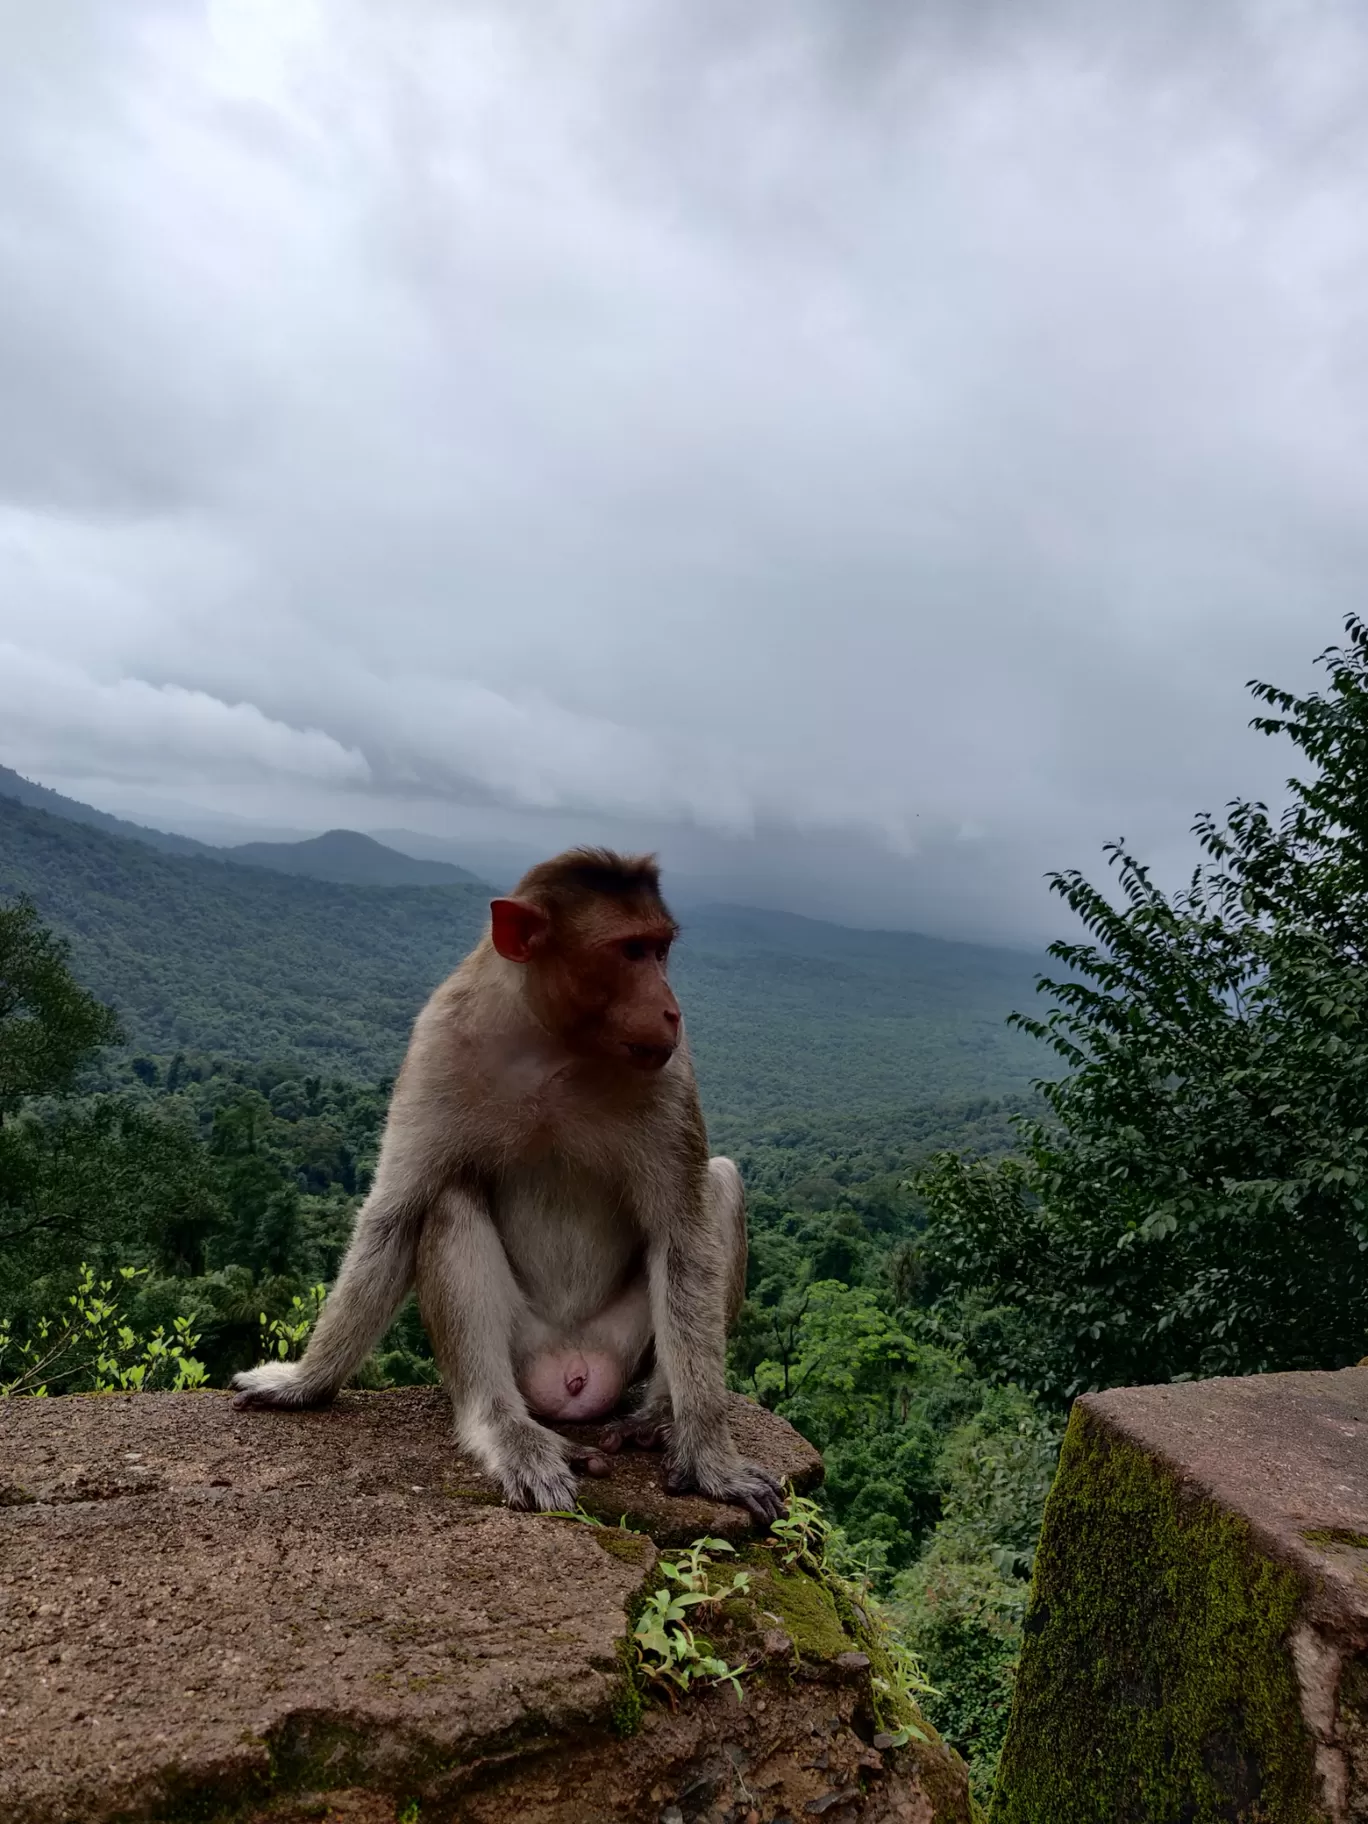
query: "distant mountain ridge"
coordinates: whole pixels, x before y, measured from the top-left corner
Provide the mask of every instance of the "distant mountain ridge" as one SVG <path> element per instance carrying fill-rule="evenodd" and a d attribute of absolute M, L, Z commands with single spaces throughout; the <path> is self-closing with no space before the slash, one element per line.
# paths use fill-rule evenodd
<path fill-rule="evenodd" d="M 28 779 L 9 767 L 0 765 L 0 795 L 68 821 L 103 830 L 113 835 L 140 842 L 166 853 L 211 855 L 216 852 L 210 846 L 195 839 L 159 830 L 123 819 L 67 797 Z"/>
<path fill-rule="evenodd" d="M 0 796 L 64 819 L 168 853 L 265 868 L 342 884 L 396 886 L 470 885 L 481 877 L 448 861 L 416 859 L 357 831 L 333 830 L 315 838 L 281 842 L 261 841 L 222 846 L 138 824 L 99 810 L 29 780 L 9 767 L 0 766 Z"/>
<path fill-rule="evenodd" d="M 27 894 L 54 929 L 70 940 L 79 977 L 118 1009 L 131 1046 L 157 1054 L 191 1050 L 244 1060 L 294 1060 L 308 1068 L 372 1079 L 397 1069 L 415 1013 L 487 926 L 489 888 L 457 880 L 439 886 L 342 884 L 235 861 L 228 850 L 171 853 L 104 822 L 53 814 L 0 791 L 0 897 Z M 1031 1005 L 1038 958 L 1025 953 L 893 932 L 857 931 L 785 914 L 719 908 L 688 913 L 675 968 L 707 1112 L 723 1138 L 740 1123 L 780 1120 L 808 1111 L 907 1108 L 955 1096 L 1019 1096 L 1052 1062 L 1036 1041 L 1004 1025 L 1010 1010 Z"/>
<path fill-rule="evenodd" d="M 253 842 L 229 847 L 221 852 L 229 861 L 341 884 L 399 886 L 434 886 L 478 883 L 479 876 L 450 862 L 418 859 L 390 848 L 370 836 L 352 830 L 334 829 L 314 838 L 296 842 Z"/>

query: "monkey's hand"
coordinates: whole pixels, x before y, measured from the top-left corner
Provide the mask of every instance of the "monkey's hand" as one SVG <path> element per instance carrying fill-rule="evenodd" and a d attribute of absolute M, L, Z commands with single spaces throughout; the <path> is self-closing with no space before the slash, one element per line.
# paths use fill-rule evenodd
<path fill-rule="evenodd" d="M 743 1505 L 766 1526 L 785 1511 L 786 1499 L 779 1479 L 761 1465 L 738 1457 L 728 1438 L 721 1445 L 696 1447 L 687 1457 L 673 1438 L 669 1450 L 665 1483 L 667 1494 L 699 1493 L 712 1499 Z"/>
<path fill-rule="evenodd" d="M 573 1509 L 577 1499 L 576 1479 L 572 1467 L 574 1448 L 550 1430 L 530 1420 L 502 1425 L 495 1436 L 482 1442 L 475 1452 L 488 1472 L 501 1484 L 509 1507 L 542 1511 Z"/>
<path fill-rule="evenodd" d="M 261 1407 L 302 1408 L 324 1404 L 332 1397 L 331 1389 L 321 1388 L 303 1375 L 304 1363 L 268 1362 L 254 1369 L 234 1375 L 230 1384 L 235 1394 L 234 1405 L 238 1408 Z"/>

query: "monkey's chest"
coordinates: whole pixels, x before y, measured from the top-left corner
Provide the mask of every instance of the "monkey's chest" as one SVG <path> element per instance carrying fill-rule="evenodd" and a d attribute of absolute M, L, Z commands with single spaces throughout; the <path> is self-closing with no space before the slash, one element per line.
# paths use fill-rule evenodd
<path fill-rule="evenodd" d="M 630 1274 L 641 1253 L 641 1234 L 623 1188 L 603 1176 L 577 1168 L 555 1157 L 500 1174 L 492 1189 L 492 1215 L 515 1275 L 532 1304 L 549 1319 L 569 1321 L 599 1309 Z"/>

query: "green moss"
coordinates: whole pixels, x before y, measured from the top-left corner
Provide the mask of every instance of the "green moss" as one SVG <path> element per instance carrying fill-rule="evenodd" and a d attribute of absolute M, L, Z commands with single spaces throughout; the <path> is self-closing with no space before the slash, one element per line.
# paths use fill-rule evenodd
<path fill-rule="evenodd" d="M 831 1590 L 815 1578 L 800 1571 L 789 1573 L 771 1567 L 763 1573 L 763 1583 L 758 1578 L 752 1593 L 757 1609 L 774 1612 L 803 1660 L 830 1661 L 842 1653 L 854 1650 L 857 1644 L 843 1625 Z"/>
<path fill-rule="evenodd" d="M 1082 1408 L 1075 1408 L 1046 1512 L 1010 1726 L 991 1815 L 996 1824 L 1321 1824 L 1313 1742 L 1302 1717 L 1286 1636 L 1296 1614 L 1299 1593 L 1293 1573 L 1259 1553 L 1244 1522 L 1178 1487 L 1174 1478 L 1137 1448 L 1111 1438 Z"/>
<path fill-rule="evenodd" d="M 441 1490 L 444 1496 L 474 1505 L 501 1506 L 505 1505 L 503 1496 L 499 1493 L 486 1488 L 471 1486 L 447 1485 Z"/>
<path fill-rule="evenodd" d="M 1312 1545 L 1331 1547 L 1336 1546 L 1368 1550 L 1368 1534 L 1341 1528 L 1307 1529 L 1301 1536 Z"/>
<path fill-rule="evenodd" d="M 651 1541 L 642 1535 L 613 1528 L 588 1528 L 589 1535 L 600 1548 L 615 1558 L 636 1566 L 644 1563 L 651 1549 Z"/>
<path fill-rule="evenodd" d="M 630 1737 L 638 1731 L 647 1702 L 642 1691 L 634 1653 L 630 1639 L 625 1638 L 618 1643 L 617 1652 L 621 1670 L 613 1692 L 610 1715 L 613 1731 L 621 1737 Z"/>

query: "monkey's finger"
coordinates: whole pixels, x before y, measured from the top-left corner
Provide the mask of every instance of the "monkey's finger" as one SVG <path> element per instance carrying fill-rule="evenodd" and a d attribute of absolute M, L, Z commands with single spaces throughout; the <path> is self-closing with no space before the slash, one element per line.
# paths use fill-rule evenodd
<path fill-rule="evenodd" d="M 572 1467 L 595 1477 L 606 1476 L 609 1472 L 609 1465 L 605 1458 L 595 1450 L 573 1451 L 568 1460 Z"/>
<path fill-rule="evenodd" d="M 611 1427 L 601 1435 L 600 1448 L 614 1454 L 625 1447 L 647 1450 L 661 1448 L 668 1437 L 668 1427 L 662 1424 L 647 1424 L 643 1425 L 619 1424 Z"/>
<path fill-rule="evenodd" d="M 745 1497 L 745 1505 L 754 1516 L 767 1524 L 778 1518 L 786 1509 L 786 1499 L 780 1489 L 767 1490 Z"/>
<path fill-rule="evenodd" d="M 642 1424 L 636 1428 L 633 1434 L 633 1441 L 636 1447 L 643 1450 L 659 1450 L 667 1447 L 670 1437 L 670 1426 L 668 1422 Z"/>

